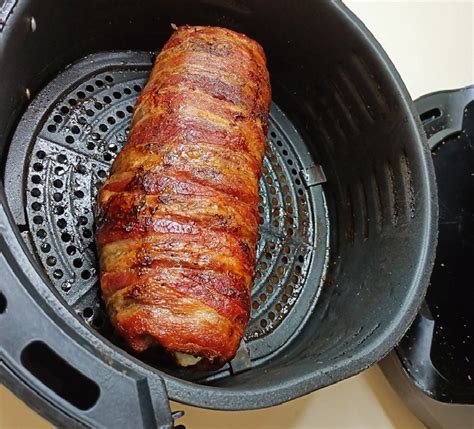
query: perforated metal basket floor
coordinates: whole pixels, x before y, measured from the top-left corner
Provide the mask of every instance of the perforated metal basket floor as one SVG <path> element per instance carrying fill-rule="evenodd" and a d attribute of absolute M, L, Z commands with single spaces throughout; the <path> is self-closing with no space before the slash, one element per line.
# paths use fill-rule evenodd
<path fill-rule="evenodd" d="M 10 147 L 5 177 L 8 202 L 28 246 L 50 282 L 52 288 L 90 327 L 119 345 L 124 346 L 109 324 L 100 299 L 94 238 L 94 207 L 98 189 L 106 177 L 109 167 L 126 140 L 135 101 L 145 82 L 154 56 L 146 52 L 95 53 L 71 66 L 50 83 L 31 104 L 18 127 Z M 296 335 L 315 306 L 326 268 L 328 230 L 326 205 L 320 184 L 325 177 L 311 157 L 299 135 L 283 113 L 273 104 L 271 108 L 267 150 L 260 185 L 260 226 L 255 277 L 252 293 L 252 313 L 245 337 L 252 365 L 275 354 Z"/>

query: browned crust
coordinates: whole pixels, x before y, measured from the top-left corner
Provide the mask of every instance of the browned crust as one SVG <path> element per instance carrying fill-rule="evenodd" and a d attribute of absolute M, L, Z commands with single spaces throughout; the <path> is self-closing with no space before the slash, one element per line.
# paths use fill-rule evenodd
<path fill-rule="evenodd" d="M 201 356 L 212 362 L 224 363 L 235 355 L 249 317 L 251 288 L 258 228 L 258 184 L 265 147 L 270 96 L 270 85 L 264 52 L 259 44 L 245 36 L 223 28 L 183 26 L 177 29 L 158 56 L 147 84 L 136 103 L 131 130 L 127 143 L 114 162 L 110 177 L 99 191 L 97 243 L 100 255 L 102 293 L 114 326 L 134 350 L 142 351 L 157 342 L 167 350 Z"/>

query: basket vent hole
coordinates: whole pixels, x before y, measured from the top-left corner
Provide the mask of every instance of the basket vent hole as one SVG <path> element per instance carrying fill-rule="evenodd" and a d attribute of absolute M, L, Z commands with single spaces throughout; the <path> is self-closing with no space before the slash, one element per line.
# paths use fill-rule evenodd
<path fill-rule="evenodd" d="M 67 254 L 70 256 L 74 255 L 76 252 L 76 247 L 73 245 L 69 245 L 66 249 Z"/>
<path fill-rule="evenodd" d="M 39 341 L 34 341 L 25 347 L 21 354 L 21 362 L 28 371 L 56 394 L 75 407 L 82 410 L 87 410 L 93 407 L 98 401 L 100 394 L 100 390 L 97 384 L 73 367 L 49 347 L 46 343 Z"/>
<path fill-rule="evenodd" d="M 90 307 L 85 307 L 82 313 L 84 318 L 87 319 L 88 319 L 92 318 L 94 314 L 94 310 Z"/>
<path fill-rule="evenodd" d="M 54 269 L 53 275 L 55 279 L 61 279 L 63 276 L 63 271 L 60 269 L 56 269 L 55 271 Z"/>
<path fill-rule="evenodd" d="M 43 229 L 39 229 L 41 230 L 38 230 L 36 234 L 38 238 L 42 239 L 46 238 L 47 234 L 45 230 Z"/>
<path fill-rule="evenodd" d="M 5 296 L 1 291 L 0 293 L 0 314 L 4 313 L 6 311 L 7 305 L 7 300 Z"/>
<path fill-rule="evenodd" d="M 43 243 L 41 246 L 41 251 L 44 253 L 48 253 L 51 249 L 51 245 L 48 243 Z"/>
<path fill-rule="evenodd" d="M 81 268 L 83 264 L 83 261 L 79 258 L 77 258 L 73 260 L 73 263 L 74 267 L 79 268 Z"/>
<path fill-rule="evenodd" d="M 55 179 L 53 182 L 53 186 L 57 188 L 61 188 L 63 185 L 63 184 L 62 180 L 58 179 Z"/>
<path fill-rule="evenodd" d="M 33 202 L 31 206 L 32 210 L 37 211 L 41 210 L 41 206 L 42 207 L 40 203 L 38 202 Z"/>
<path fill-rule="evenodd" d="M 54 173 L 57 175 L 63 175 L 65 171 L 65 169 L 63 167 L 59 166 L 54 169 Z"/>
<path fill-rule="evenodd" d="M 50 266 L 55 266 L 57 261 L 56 257 L 54 256 L 49 256 L 46 261 L 47 265 Z"/>
<path fill-rule="evenodd" d="M 33 217 L 33 222 L 38 225 L 43 223 L 43 217 L 39 215 L 37 215 Z"/>

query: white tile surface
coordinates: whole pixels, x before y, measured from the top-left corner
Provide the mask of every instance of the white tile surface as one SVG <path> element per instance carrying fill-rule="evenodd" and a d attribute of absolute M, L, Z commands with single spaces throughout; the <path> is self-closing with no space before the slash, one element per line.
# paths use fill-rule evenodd
<path fill-rule="evenodd" d="M 474 1 L 423 1 L 353 0 L 345 2 L 350 8 L 365 24 L 381 44 L 395 65 L 410 93 L 414 99 L 424 94 L 441 89 L 452 89 L 474 83 Z"/>

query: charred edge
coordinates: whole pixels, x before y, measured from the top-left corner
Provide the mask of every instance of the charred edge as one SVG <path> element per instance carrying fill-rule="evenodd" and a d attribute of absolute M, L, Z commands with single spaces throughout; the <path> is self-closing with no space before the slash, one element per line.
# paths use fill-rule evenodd
<path fill-rule="evenodd" d="M 385 166 L 385 175 L 387 183 L 390 200 L 390 204 L 391 216 L 392 224 L 396 226 L 399 224 L 399 220 L 400 210 L 398 200 L 398 192 L 395 185 L 395 179 L 392 164 L 388 161 L 386 161 Z"/>
<path fill-rule="evenodd" d="M 403 173 L 404 171 L 403 177 L 405 189 L 405 194 L 408 200 L 408 204 L 409 216 L 407 216 L 407 219 L 414 219 L 416 212 L 416 200 L 413 181 L 412 173 L 409 161 L 407 154 L 406 149 L 403 149 L 400 161 L 401 163 Z"/>

